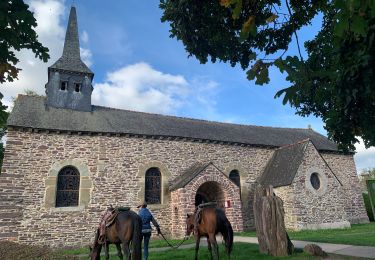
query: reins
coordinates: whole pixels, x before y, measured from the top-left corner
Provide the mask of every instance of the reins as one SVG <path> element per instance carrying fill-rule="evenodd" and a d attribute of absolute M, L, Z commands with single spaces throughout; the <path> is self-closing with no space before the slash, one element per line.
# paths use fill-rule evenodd
<path fill-rule="evenodd" d="M 160 234 L 162 237 L 170 247 L 174 249 L 178 249 L 184 242 L 188 240 L 188 238 L 186 235 L 183 240 L 176 245 L 173 245 L 167 240 L 162 232 L 160 232 Z"/>

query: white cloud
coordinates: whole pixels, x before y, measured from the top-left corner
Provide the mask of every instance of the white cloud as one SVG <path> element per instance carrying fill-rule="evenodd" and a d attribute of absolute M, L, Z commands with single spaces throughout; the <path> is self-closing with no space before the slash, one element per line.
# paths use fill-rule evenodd
<path fill-rule="evenodd" d="M 17 56 L 20 61 L 17 65 L 23 70 L 19 73 L 19 79 L 10 83 L 4 83 L 1 90 L 6 100 L 10 100 L 12 96 L 15 97 L 18 93 L 23 93 L 25 89 L 33 90 L 40 94 L 44 94 L 44 86 L 47 82 L 47 67 L 59 58 L 62 52 L 63 41 L 65 32 L 65 28 L 62 26 L 61 21 L 65 11 L 65 7 L 61 1 L 53 0 L 35 0 L 29 2 L 30 8 L 36 18 L 38 25 L 35 29 L 38 35 L 39 41 L 45 46 L 49 48 L 50 59 L 48 63 L 44 63 L 38 59 L 36 59 L 34 54 L 29 50 L 23 50 L 17 53 Z"/>
<path fill-rule="evenodd" d="M 84 30 L 82 33 L 81 37 L 80 37 L 83 43 L 86 44 L 87 44 L 89 40 L 89 36 L 87 32 L 87 31 Z"/>
<path fill-rule="evenodd" d="M 64 5 L 64 1 L 58 0 L 32 0 L 28 2 L 31 12 L 33 12 L 38 24 L 35 30 L 38 35 L 38 40 L 45 46 L 49 48 L 50 60 L 46 63 L 36 58 L 34 54 L 29 50 L 22 50 L 16 54 L 20 62 L 16 65 L 23 70 L 19 73 L 18 80 L 10 83 L 5 83 L 1 85 L 1 92 L 4 96 L 4 100 L 10 101 L 12 97 L 24 92 L 25 89 L 32 90 L 43 95 L 45 94 L 45 85 L 47 82 L 47 68 L 55 62 L 61 56 L 63 48 L 66 26 L 65 22 L 63 23 L 63 18 L 67 18 L 67 11 Z M 81 51 L 82 58 L 89 67 L 92 63 L 92 55 L 89 49 L 82 48 Z M 89 38 L 87 32 L 84 31 L 82 35 L 83 39 L 82 42 L 87 42 Z"/>
<path fill-rule="evenodd" d="M 92 63 L 92 54 L 90 50 L 91 49 L 82 48 L 81 46 L 80 51 L 80 55 L 83 62 L 89 67 L 91 67 Z"/>
<path fill-rule="evenodd" d="M 184 114 L 188 111 L 188 115 L 202 113 L 209 117 L 215 114 L 215 107 L 216 103 L 213 98 L 217 88 L 217 83 L 203 78 L 195 78 L 189 81 L 183 75 L 173 75 L 161 72 L 153 68 L 147 63 L 141 62 L 121 68 L 113 72 L 108 73 L 105 82 L 95 84 L 92 99 L 94 104 L 110 107 L 155 113 L 170 114 Z"/>
<path fill-rule="evenodd" d="M 367 149 L 366 149 L 364 144 L 361 138 L 357 138 L 361 141 L 355 145 L 357 153 L 354 156 L 358 173 L 367 168 L 374 168 L 375 166 L 375 147 L 371 147 Z"/>
<path fill-rule="evenodd" d="M 182 104 L 183 100 L 187 93 L 188 83 L 184 77 L 180 75 L 174 75 L 163 73 L 154 69 L 146 63 L 138 63 L 121 68 L 116 71 L 108 73 L 105 83 L 95 83 L 92 99 L 95 104 L 125 109 L 130 109 L 140 111 L 159 113 L 172 113 Z"/>

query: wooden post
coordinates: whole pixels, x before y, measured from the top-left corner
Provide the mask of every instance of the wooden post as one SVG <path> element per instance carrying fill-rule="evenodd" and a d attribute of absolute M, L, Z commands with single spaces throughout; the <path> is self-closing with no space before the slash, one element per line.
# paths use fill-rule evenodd
<path fill-rule="evenodd" d="M 294 247 L 287 234 L 285 229 L 283 204 L 282 200 L 274 194 L 272 185 L 266 188 L 260 185 L 258 185 L 255 190 L 253 205 L 254 214 L 256 231 L 258 239 L 260 252 L 272 255 L 273 256 L 287 256 L 293 253 Z"/>

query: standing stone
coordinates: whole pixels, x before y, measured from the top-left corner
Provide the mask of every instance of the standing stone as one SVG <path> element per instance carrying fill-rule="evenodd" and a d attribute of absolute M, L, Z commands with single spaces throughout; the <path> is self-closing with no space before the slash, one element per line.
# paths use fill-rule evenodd
<path fill-rule="evenodd" d="M 307 244 L 304 248 L 303 250 L 304 252 L 313 256 L 318 256 L 325 257 L 327 254 L 323 251 L 321 247 L 315 244 Z"/>
<path fill-rule="evenodd" d="M 274 194 L 272 186 L 265 188 L 260 185 L 258 185 L 255 192 L 254 199 L 254 206 L 253 204 L 256 231 L 258 239 L 260 252 L 272 255 L 273 256 L 287 256 L 293 253 L 294 247 L 287 234 L 285 228 L 283 203 L 281 199 Z"/>

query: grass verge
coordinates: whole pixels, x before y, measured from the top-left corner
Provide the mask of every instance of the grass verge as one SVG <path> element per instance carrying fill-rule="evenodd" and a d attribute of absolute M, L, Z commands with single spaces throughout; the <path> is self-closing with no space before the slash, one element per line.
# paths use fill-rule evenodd
<path fill-rule="evenodd" d="M 285 259 L 318 260 L 323 258 L 317 257 L 313 257 L 305 253 L 300 250 L 295 252 L 292 256 L 284 257 L 274 257 L 259 253 L 258 246 L 254 244 L 242 243 L 234 243 L 233 251 L 231 255 L 231 259 L 241 260 L 256 259 Z M 185 249 L 171 250 L 160 252 L 149 252 L 149 260 L 161 260 L 170 259 L 177 260 L 190 259 L 194 259 L 195 251 L 192 247 L 192 249 Z M 358 260 L 362 258 L 350 257 L 335 255 L 330 254 L 326 259 L 335 260 Z M 207 247 L 201 247 L 199 251 L 199 260 L 204 260 L 209 259 L 209 253 Z M 226 259 L 226 255 L 224 249 L 222 245 L 220 245 L 220 259 Z M 111 256 L 110 259 L 117 259 L 117 256 Z M 103 256 L 101 259 L 105 259 Z"/>
<path fill-rule="evenodd" d="M 299 240 L 308 241 L 329 243 L 342 244 L 359 245 L 364 246 L 375 246 L 375 223 L 374 222 L 366 224 L 356 224 L 351 227 L 352 228 L 340 229 L 310 230 L 296 231 L 289 231 L 288 234 L 292 240 Z M 256 237 L 255 231 L 250 232 L 242 232 L 235 235 L 245 236 Z"/>

